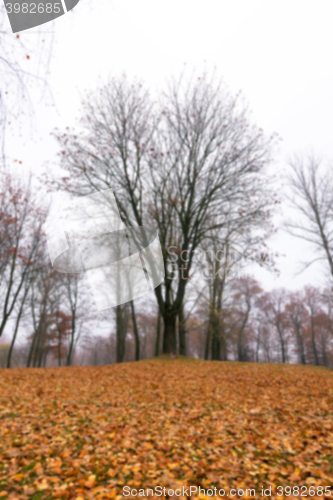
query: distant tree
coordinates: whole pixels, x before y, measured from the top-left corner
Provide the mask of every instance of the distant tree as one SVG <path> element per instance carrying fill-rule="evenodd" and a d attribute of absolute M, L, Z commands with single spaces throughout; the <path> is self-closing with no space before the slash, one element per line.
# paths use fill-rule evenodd
<path fill-rule="evenodd" d="M 80 281 L 82 276 L 77 274 L 65 274 L 62 278 L 62 288 L 65 308 L 69 311 L 70 323 L 70 330 L 66 362 L 66 366 L 71 366 L 75 348 L 79 340 L 81 334 L 82 326 L 84 319 L 84 311 L 83 304 L 84 296 L 80 288 Z"/>
<path fill-rule="evenodd" d="M 247 227 L 247 223 L 241 220 L 238 225 L 232 224 L 228 231 L 225 227 L 223 232 L 218 230 L 214 232 L 202 243 L 201 247 L 204 251 L 205 258 L 201 270 L 207 284 L 208 295 L 206 299 L 209 311 L 209 316 L 206 345 L 206 360 L 211 352 L 211 359 L 226 359 L 227 355 L 226 351 L 227 341 L 228 306 L 224 305 L 228 296 L 240 282 L 236 279 L 249 263 L 255 263 L 269 270 L 275 270 L 273 259 L 268 255 L 266 241 L 271 232 L 259 232 Z"/>
<path fill-rule="evenodd" d="M 286 305 L 285 309 L 287 321 L 289 324 L 291 330 L 296 339 L 297 351 L 300 364 L 306 364 L 306 345 L 305 332 L 309 319 L 309 315 L 305 305 L 304 304 L 304 297 L 302 293 L 298 292 L 294 292 L 289 294 L 289 301 Z"/>
<path fill-rule="evenodd" d="M 53 314 L 53 320 L 50 327 L 48 339 L 49 347 L 50 351 L 53 355 L 58 361 L 58 366 L 62 366 L 62 359 L 66 359 L 67 355 L 67 345 L 68 340 L 71 336 L 72 324 L 72 319 L 71 315 L 64 313 L 60 308 L 60 303 L 56 310 Z"/>
<path fill-rule="evenodd" d="M 207 277 L 207 285 L 209 297 L 206 301 L 209 313 L 207 328 L 207 333 L 205 353 L 205 359 L 214 359 L 218 360 L 227 358 L 226 345 L 227 340 L 226 331 L 224 327 L 223 314 L 223 301 L 225 289 L 231 267 L 235 265 L 234 258 L 228 254 L 232 253 L 229 245 L 224 244 L 221 251 L 221 242 L 218 241 L 218 236 L 203 243 L 202 247 L 205 249 L 205 254 L 208 266 L 202 269 L 204 273 L 207 269 L 209 273 Z"/>
<path fill-rule="evenodd" d="M 57 361 L 60 367 L 63 363 L 67 366 L 71 366 L 75 351 L 80 338 L 85 317 L 84 306 L 84 294 L 80 287 L 80 275 L 62 274 L 52 269 L 48 261 L 48 255 L 40 256 L 38 273 L 32 287 L 30 298 L 30 306 L 33 328 L 33 332 L 30 337 L 31 342 L 28 360 L 28 366 L 45 366 L 47 356 L 51 354 Z"/>
<path fill-rule="evenodd" d="M 91 365 L 95 366 L 108 364 L 113 363 L 116 361 L 114 354 L 115 354 L 115 346 L 113 341 L 113 337 L 108 338 L 101 335 L 96 335 L 90 336 L 85 336 L 84 340 L 81 345 L 81 359 L 80 364 Z"/>
<path fill-rule="evenodd" d="M 282 363 L 288 362 L 288 355 L 289 335 L 287 318 L 285 308 L 287 300 L 287 292 L 283 289 L 276 289 L 262 295 L 260 301 L 261 308 L 268 324 L 275 329 L 280 349 L 281 356 L 280 357 Z"/>
<path fill-rule="evenodd" d="M 332 366 L 333 362 L 333 340 L 331 328 L 331 320 L 328 315 L 325 311 L 322 311 L 317 314 L 316 319 L 317 343 L 318 347 L 317 352 L 320 358 L 321 364 L 325 366 Z"/>
<path fill-rule="evenodd" d="M 30 347 L 27 362 L 27 367 L 41 367 L 45 365 L 47 356 L 51 349 L 50 339 L 54 340 L 54 325 L 57 320 L 56 310 L 55 306 L 59 306 L 58 302 L 54 299 L 53 293 L 57 284 L 56 278 L 57 278 L 56 272 L 52 270 L 51 266 L 45 264 L 45 259 L 39 263 L 38 275 L 33 283 L 30 296 L 30 307 L 32 319 L 32 324 L 33 332 L 30 336 Z"/>
<path fill-rule="evenodd" d="M 158 315 L 156 312 L 155 308 L 151 310 L 147 310 L 138 311 L 136 315 L 137 324 L 137 328 L 139 333 L 140 339 L 140 359 L 145 359 L 149 357 L 153 357 L 155 355 L 157 331 L 156 327 L 158 322 Z M 136 340 L 135 342 L 135 355 L 134 359 L 138 360 L 136 352 L 137 348 Z M 131 328 L 133 332 L 133 324 L 131 324 Z M 135 340 L 135 336 L 133 333 L 134 339 Z"/>
<path fill-rule="evenodd" d="M 1 291 L 0 304 L 0 336 L 2 335 L 10 317 L 15 313 L 15 308 L 19 304 L 18 319 L 22 315 L 24 303 L 27 298 L 41 238 L 41 228 L 46 212 L 36 203 L 29 184 L 25 186 L 8 174 L 3 173 L 1 177 L 0 196 L 0 243 L 1 247 L 0 262 L 0 287 Z"/>
<path fill-rule="evenodd" d="M 318 321 L 320 330 L 321 340 L 321 345 L 323 362 L 326 366 L 328 365 L 333 366 L 333 300 L 333 295 L 332 291 L 328 288 L 323 290 L 321 295 L 322 301 L 322 307 L 324 311 L 325 318 L 324 320 L 319 316 Z M 324 328 L 321 327 L 324 325 Z"/>
<path fill-rule="evenodd" d="M 251 314 L 257 305 L 259 296 L 263 292 L 257 281 L 253 278 L 249 276 L 243 276 L 232 282 L 233 292 L 233 313 L 232 315 L 234 320 L 232 328 L 236 342 L 237 350 L 237 357 L 238 361 L 248 361 L 250 356 L 251 345 L 253 341 L 253 327 L 254 327 Z"/>
<path fill-rule="evenodd" d="M 306 286 L 304 292 L 304 303 L 307 309 L 309 316 L 309 331 L 311 342 L 312 352 L 315 364 L 319 366 L 319 358 L 317 350 L 317 337 L 316 333 L 317 325 L 317 316 L 320 311 L 321 307 L 321 297 L 320 293 L 318 289 L 312 286 Z"/>
<path fill-rule="evenodd" d="M 12 338 L 8 352 L 7 361 L 7 368 L 11 368 L 11 361 L 14 347 L 17 337 L 19 327 L 26 303 L 26 300 L 30 291 L 31 285 L 31 281 L 33 278 L 33 272 L 30 272 L 25 281 L 19 303 L 18 304 L 18 309 L 15 321 L 15 324 Z"/>
<path fill-rule="evenodd" d="M 291 194 L 289 198 L 291 204 L 297 211 L 301 218 L 298 220 L 291 220 L 287 222 L 286 226 L 289 232 L 295 236 L 311 243 L 319 256 L 307 263 L 305 268 L 315 262 L 324 260 L 327 264 L 331 279 L 333 282 L 333 193 L 332 189 L 333 179 L 333 172 L 332 167 L 328 165 L 324 166 L 322 161 L 318 160 L 313 156 L 309 156 L 304 158 L 298 157 L 291 161 L 292 173 L 289 178 L 289 182 L 291 189 Z"/>
<path fill-rule="evenodd" d="M 253 328 L 255 332 L 254 336 L 255 338 L 255 362 L 263 361 L 270 362 L 271 360 L 271 353 L 273 348 L 271 338 L 272 329 L 271 329 L 262 313 L 259 308 L 259 310 L 255 318 L 255 319 Z"/>

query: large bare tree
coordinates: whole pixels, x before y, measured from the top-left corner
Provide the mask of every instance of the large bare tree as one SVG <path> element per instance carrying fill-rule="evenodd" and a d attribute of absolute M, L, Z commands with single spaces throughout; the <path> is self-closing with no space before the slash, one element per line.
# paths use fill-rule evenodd
<path fill-rule="evenodd" d="M 123 221 L 127 224 L 147 225 L 153 220 L 158 230 L 163 252 L 166 274 L 165 283 L 154 290 L 164 324 L 163 353 L 176 353 L 176 319 L 181 313 L 194 253 L 200 244 L 215 230 L 219 230 L 222 241 L 225 229 L 242 224 L 243 230 L 265 225 L 269 218 L 269 208 L 275 201 L 267 184 L 265 168 L 269 161 L 274 137 L 266 138 L 261 130 L 250 124 L 246 107 L 238 96 L 234 97 L 218 81 L 204 74 L 199 78 L 188 81 L 183 77 L 173 81 L 158 103 L 152 101 L 141 84 L 130 84 L 126 77 L 111 80 L 95 94 L 88 97 L 83 105 L 82 130 L 57 134 L 61 150 L 62 166 L 68 172 L 52 185 L 81 196 L 100 189 L 113 188 Z M 176 273 L 170 267 L 170 247 L 176 248 Z M 188 257 L 185 263 L 181 257 L 185 252 Z"/>

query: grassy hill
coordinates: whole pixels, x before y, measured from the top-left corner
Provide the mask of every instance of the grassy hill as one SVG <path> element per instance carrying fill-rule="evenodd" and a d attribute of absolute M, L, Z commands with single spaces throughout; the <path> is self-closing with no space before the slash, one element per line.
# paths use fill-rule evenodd
<path fill-rule="evenodd" d="M 196 498 L 213 497 L 219 494 L 235 498 L 253 497 L 262 498 L 262 487 L 271 489 L 271 498 L 284 498 L 288 490 L 278 490 L 278 486 L 304 487 L 298 491 L 314 498 L 325 498 L 322 491 L 333 482 L 333 370 L 304 366 L 211 362 L 181 359 L 155 359 L 141 362 L 101 367 L 85 367 L 0 370 L 0 498 L 41 499 L 132 498 L 128 491 L 165 486 L 165 495 L 179 497 L 179 489 L 173 496 L 171 490 L 193 485 L 191 492 L 181 490 L 181 496 Z M 212 496 L 206 490 L 217 487 Z"/>

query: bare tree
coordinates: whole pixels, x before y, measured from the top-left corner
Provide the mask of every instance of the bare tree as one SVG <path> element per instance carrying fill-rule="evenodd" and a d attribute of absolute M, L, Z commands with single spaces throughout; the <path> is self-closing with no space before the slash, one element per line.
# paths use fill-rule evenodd
<path fill-rule="evenodd" d="M 333 356 L 332 358 L 333 350 L 333 340 L 331 326 L 331 319 L 328 314 L 324 311 L 320 311 L 316 317 L 316 322 L 317 344 L 318 345 L 317 352 L 319 356 L 321 364 L 325 366 L 332 366 Z"/>
<path fill-rule="evenodd" d="M 321 338 L 322 354 L 323 364 L 326 366 L 333 362 L 332 356 L 333 342 L 333 295 L 332 291 L 328 288 L 323 290 L 323 293 L 321 294 L 322 300 L 322 305 L 324 312 L 325 320 L 319 317 L 319 325 Z M 329 351 L 331 351 L 331 359 L 330 359 Z M 324 328 L 321 327 L 324 326 Z"/>
<path fill-rule="evenodd" d="M 51 346 L 49 342 L 50 332 L 53 339 L 52 325 L 54 325 L 56 316 L 55 313 L 55 308 L 58 304 L 58 300 L 54 300 L 53 292 L 57 285 L 56 276 L 55 271 L 52 271 L 51 266 L 45 263 L 45 258 L 39 262 L 38 274 L 32 285 L 30 297 L 30 304 L 32 319 L 32 326 L 33 332 L 30 338 L 31 342 L 27 362 L 27 367 L 40 367 L 45 365 L 47 356 Z"/>
<path fill-rule="evenodd" d="M 67 303 L 66 305 L 69 310 L 71 323 L 71 327 L 69 339 L 69 343 L 67 353 L 66 366 L 71 366 L 75 348 L 79 340 L 82 328 L 83 317 L 82 300 L 80 305 L 80 296 L 84 295 L 79 293 L 81 275 L 76 274 L 72 275 L 66 273 L 63 277 L 63 285 L 64 295 Z M 81 311 L 79 311 L 80 306 L 81 306 Z"/>
<path fill-rule="evenodd" d="M 286 307 L 287 320 L 289 323 L 291 329 L 296 338 L 298 357 L 299 355 L 299 362 L 302 364 L 306 364 L 305 334 L 305 328 L 307 324 L 308 320 L 308 313 L 304 304 L 304 298 L 302 293 L 298 292 L 294 293 L 291 293 L 289 297 L 289 301 Z"/>
<path fill-rule="evenodd" d="M 267 323 L 275 329 L 280 347 L 281 359 L 282 363 L 288 362 L 288 343 L 289 337 L 287 320 L 285 311 L 285 307 L 287 299 L 287 292 L 283 289 L 276 289 L 268 293 L 263 294 L 260 300 L 262 310 L 266 318 Z"/>
<path fill-rule="evenodd" d="M 67 133 L 58 137 L 61 148 L 62 165 L 67 171 L 67 189 L 77 195 L 112 187 L 124 222 L 142 225 L 154 220 L 159 233 L 166 269 L 166 281 L 154 290 L 164 324 L 163 353 L 176 353 L 176 319 L 182 310 L 188 276 L 190 271 L 194 252 L 211 231 L 242 222 L 244 227 L 265 225 L 269 218 L 269 208 L 274 201 L 264 174 L 274 139 L 264 137 L 261 130 L 249 125 L 246 109 L 238 97 L 232 97 L 216 82 L 204 76 L 186 85 L 184 78 L 172 84 L 156 109 L 141 85 L 130 85 L 126 79 L 112 80 L 95 96 L 89 96 L 84 105 L 83 134 Z M 168 265 L 168 249 L 171 245 L 188 254 L 189 258 L 185 265 L 181 258 L 177 259 L 177 274 L 172 274 Z"/>
<path fill-rule="evenodd" d="M 58 361 L 58 366 L 62 365 L 62 358 L 67 366 L 71 366 L 76 348 L 83 330 L 85 316 L 84 307 L 85 296 L 80 289 L 80 275 L 61 274 L 53 270 L 48 262 L 48 255 L 42 255 L 39 260 L 35 278 L 30 296 L 30 306 L 33 330 L 28 359 L 28 366 L 32 365 L 39 367 L 45 365 L 48 354 L 52 354 Z"/>
<path fill-rule="evenodd" d="M 260 325 L 260 341 L 261 351 L 263 355 L 263 361 L 265 361 L 269 363 L 272 361 L 273 357 L 273 353 L 274 345 L 272 341 L 273 341 L 273 332 L 271 326 L 264 320 Z M 258 357 L 259 359 L 259 354 Z"/>
<path fill-rule="evenodd" d="M 286 225 L 289 232 L 295 236 L 311 243 L 319 255 L 306 264 L 305 268 L 315 262 L 324 260 L 327 264 L 332 281 L 333 279 L 333 193 L 332 189 L 333 177 L 332 167 L 328 166 L 324 167 L 323 162 L 310 155 L 305 158 L 297 157 L 289 162 L 294 172 L 289 179 L 289 181 L 292 192 L 289 198 L 291 204 L 298 212 L 301 217 L 301 220 L 288 221 Z"/>
<path fill-rule="evenodd" d="M 227 359 L 226 344 L 226 331 L 224 327 L 223 314 L 223 296 L 230 268 L 234 263 L 229 257 L 230 246 L 224 244 L 221 258 L 220 246 L 218 242 L 218 238 L 213 238 L 202 243 L 202 246 L 205 250 L 205 255 L 207 260 L 209 273 L 208 280 L 208 290 L 209 296 L 207 302 L 209 314 L 207 329 L 207 333 L 205 353 L 205 359 L 209 359 L 211 353 L 211 359 L 221 359 L 221 350 L 222 352 L 222 359 Z M 204 270 L 206 272 L 207 266 Z"/>
<path fill-rule="evenodd" d="M 22 185 L 8 174 L 3 174 L 1 178 L 2 183 L 0 194 L 0 244 L 2 248 L 0 260 L 0 276 L 1 296 L 0 337 L 4 331 L 9 319 L 15 311 L 15 307 L 20 301 L 24 302 L 27 296 L 31 279 L 31 274 L 41 240 L 41 228 L 45 213 L 37 204 L 31 192 L 30 185 Z M 19 308 L 19 318 L 22 313 L 22 308 Z"/>
<path fill-rule="evenodd" d="M 219 229 L 203 242 L 201 246 L 204 250 L 208 266 L 202 269 L 204 274 L 208 270 L 207 281 L 209 296 L 207 300 L 209 311 L 209 318 L 206 345 L 206 360 L 209 356 L 209 350 L 212 349 L 212 359 L 226 359 L 227 355 L 226 349 L 228 332 L 230 330 L 226 325 L 228 321 L 228 306 L 224 308 L 224 304 L 228 299 L 228 294 L 233 293 L 234 283 L 237 290 L 242 280 L 231 281 L 239 276 L 241 271 L 250 263 L 255 263 L 270 270 L 274 269 L 274 262 L 268 255 L 265 241 L 270 235 L 270 231 L 262 232 L 254 231 L 254 227 L 249 227 L 247 221 L 239 221 L 239 225 L 233 224 L 227 233 L 225 230 L 221 237 Z"/>
<path fill-rule="evenodd" d="M 24 283 L 23 290 L 19 303 L 18 311 L 16 316 L 14 330 L 8 353 L 7 360 L 7 368 L 11 368 L 11 362 L 14 346 L 17 338 L 17 334 L 26 303 L 27 298 L 31 287 L 32 272 L 29 272 L 26 278 Z"/>
<path fill-rule="evenodd" d="M 312 350 L 315 364 L 319 366 L 319 359 L 317 349 L 316 331 L 317 325 L 316 317 L 320 311 L 321 301 L 321 297 L 316 288 L 311 286 L 305 286 L 304 303 L 308 311 L 310 320 L 309 322 L 309 326 L 311 342 Z"/>
<path fill-rule="evenodd" d="M 253 330 L 252 313 L 258 302 L 258 298 L 262 292 L 262 290 L 257 281 L 253 278 L 249 276 L 243 276 L 232 282 L 233 290 L 233 303 L 232 305 L 234 322 L 232 328 L 235 337 L 237 349 L 237 357 L 238 361 L 250 361 L 250 348 L 252 339 L 250 334 L 253 334 Z"/>
<path fill-rule="evenodd" d="M 124 361 L 125 355 L 126 338 L 128 331 L 128 324 L 130 316 L 130 311 L 129 304 L 117 305 L 115 309 L 116 319 L 116 362 L 118 363 Z"/>

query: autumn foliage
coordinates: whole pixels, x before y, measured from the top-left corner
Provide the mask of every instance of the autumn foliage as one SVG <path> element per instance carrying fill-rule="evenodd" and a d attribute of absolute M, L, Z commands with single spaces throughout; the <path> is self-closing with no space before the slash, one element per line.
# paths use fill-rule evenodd
<path fill-rule="evenodd" d="M 137 489 L 157 486 L 176 487 L 199 484 L 203 487 L 240 488 L 259 488 L 263 486 L 310 485 L 330 486 L 333 475 L 333 423 L 332 419 L 333 397 L 333 372 L 325 368 L 274 364 L 258 364 L 174 359 L 156 359 L 147 361 L 100 367 L 85 367 L 0 370 L 0 399 L 0 498 L 65 499 L 122 498 L 124 484 Z"/>

